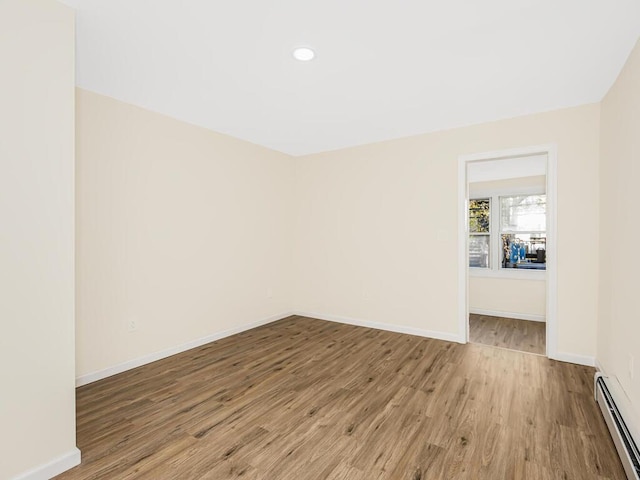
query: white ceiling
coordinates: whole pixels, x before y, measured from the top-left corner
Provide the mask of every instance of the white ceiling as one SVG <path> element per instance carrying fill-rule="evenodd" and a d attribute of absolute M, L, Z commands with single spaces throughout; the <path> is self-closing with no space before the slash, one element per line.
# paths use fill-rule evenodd
<path fill-rule="evenodd" d="M 81 87 L 290 154 L 299 155 L 599 101 L 615 79 L 640 33 L 640 0 L 182 0 L 62 0 L 77 9 L 77 84 Z M 297 45 L 310 45 L 318 56 L 311 63 L 293 61 L 291 51 Z"/>

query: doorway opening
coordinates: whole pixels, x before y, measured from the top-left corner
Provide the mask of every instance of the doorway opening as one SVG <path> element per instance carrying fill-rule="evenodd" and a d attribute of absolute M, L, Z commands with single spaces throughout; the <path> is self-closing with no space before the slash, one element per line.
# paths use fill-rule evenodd
<path fill-rule="evenodd" d="M 556 199 L 556 160 L 555 145 L 539 146 L 461 156 L 459 162 L 459 323 L 462 341 L 485 344 L 555 357 L 556 351 Z"/>

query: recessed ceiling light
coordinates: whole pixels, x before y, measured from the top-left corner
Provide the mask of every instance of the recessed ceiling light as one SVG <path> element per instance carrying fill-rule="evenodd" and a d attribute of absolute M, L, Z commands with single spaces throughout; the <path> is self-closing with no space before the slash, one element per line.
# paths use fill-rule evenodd
<path fill-rule="evenodd" d="M 310 61 L 315 57 L 315 52 L 311 48 L 307 47 L 298 47 L 293 50 L 292 54 L 295 59 L 301 61 L 305 62 Z"/>

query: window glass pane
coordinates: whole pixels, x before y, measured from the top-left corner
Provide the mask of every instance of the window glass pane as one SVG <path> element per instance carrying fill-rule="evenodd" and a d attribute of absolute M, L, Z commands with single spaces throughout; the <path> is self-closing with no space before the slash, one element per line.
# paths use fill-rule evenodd
<path fill-rule="evenodd" d="M 546 270 L 546 233 L 521 233 L 517 234 L 501 234 L 502 245 L 501 268 L 535 269 Z"/>
<path fill-rule="evenodd" d="M 546 195 L 526 195 L 522 196 L 500 197 L 500 209 L 501 231 L 514 232 L 544 232 L 546 229 Z"/>
<path fill-rule="evenodd" d="M 469 201 L 469 233 L 489 233 L 490 229 L 490 199 L 475 199 Z"/>
<path fill-rule="evenodd" d="M 484 268 L 489 268 L 490 235 L 469 235 L 469 267 Z"/>

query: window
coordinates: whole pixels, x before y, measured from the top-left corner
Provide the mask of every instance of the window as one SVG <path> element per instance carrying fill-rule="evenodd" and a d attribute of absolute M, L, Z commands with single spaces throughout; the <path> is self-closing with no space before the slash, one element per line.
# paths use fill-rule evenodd
<path fill-rule="evenodd" d="M 471 199 L 469 203 L 469 267 L 481 269 L 494 270 L 507 269 L 542 270 L 546 269 L 546 195 L 542 194 L 494 196 L 486 198 Z M 498 211 L 497 215 L 492 215 L 492 211 Z"/>
<path fill-rule="evenodd" d="M 502 246 L 502 253 L 501 268 L 510 268 L 546 269 L 546 195 L 520 195 L 514 196 L 500 197 L 500 235 Z"/>
<path fill-rule="evenodd" d="M 469 267 L 489 268 L 490 264 L 490 210 L 491 198 L 486 199 L 475 199 L 470 201 L 469 212 Z"/>

